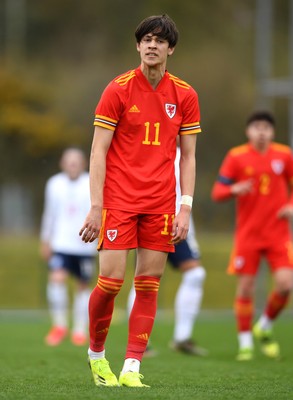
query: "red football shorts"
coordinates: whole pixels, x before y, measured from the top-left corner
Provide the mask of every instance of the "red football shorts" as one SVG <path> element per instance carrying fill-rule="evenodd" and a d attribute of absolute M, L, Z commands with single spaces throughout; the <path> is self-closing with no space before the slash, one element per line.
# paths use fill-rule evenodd
<path fill-rule="evenodd" d="M 279 240 L 266 248 L 255 248 L 239 245 L 235 247 L 231 254 L 229 265 L 227 270 L 228 274 L 243 274 L 256 275 L 260 265 L 261 257 L 266 259 L 271 270 L 273 272 L 282 267 L 293 269 L 293 251 L 292 242 L 287 240 L 280 242 Z"/>
<path fill-rule="evenodd" d="M 98 250 L 103 249 L 131 249 L 140 247 L 152 250 L 167 252 L 174 252 L 175 250 L 174 246 L 171 242 L 172 225 L 174 218 L 174 214 L 141 214 L 109 209 L 103 209 L 102 225 L 99 236 L 98 246 Z"/>

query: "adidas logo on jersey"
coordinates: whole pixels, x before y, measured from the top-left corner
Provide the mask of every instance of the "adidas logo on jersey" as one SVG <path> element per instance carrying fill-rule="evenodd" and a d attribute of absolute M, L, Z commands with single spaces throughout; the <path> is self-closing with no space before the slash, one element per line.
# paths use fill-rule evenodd
<path fill-rule="evenodd" d="M 133 105 L 129 110 L 129 112 L 137 113 L 141 112 L 140 111 L 136 105 Z"/>

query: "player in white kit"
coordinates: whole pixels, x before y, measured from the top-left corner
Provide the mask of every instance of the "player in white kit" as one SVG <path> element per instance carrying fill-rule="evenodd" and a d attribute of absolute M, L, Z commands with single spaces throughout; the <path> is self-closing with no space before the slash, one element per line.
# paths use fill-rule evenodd
<path fill-rule="evenodd" d="M 60 344 L 69 334 L 69 310 L 68 277 L 73 276 L 76 286 L 73 298 L 71 340 L 74 345 L 83 345 L 88 343 L 88 302 L 91 290 L 89 285 L 95 271 L 96 259 L 96 243 L 86 244 L 80 240 L 79 231 L 90 206 L 89 177 L 86 158 L 82 150 L 75 148 L 68 148 L 63 152 L 60 162 L 60 172 L 50 178 L 47 182 L 45 190 L 45 201 L 41 227 L 41 256 L 48 264 L 47 300 L 52 322 L 52 327 L 45 338 L 46 344 L 53 346 Z"/>

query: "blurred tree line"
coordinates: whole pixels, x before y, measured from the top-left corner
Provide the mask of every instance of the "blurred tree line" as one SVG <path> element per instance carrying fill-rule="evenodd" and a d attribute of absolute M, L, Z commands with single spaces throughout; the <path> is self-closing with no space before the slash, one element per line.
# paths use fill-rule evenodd
<path fill-rule="evenodd" d="M 32 194 L 37 228 L 42 206 L 44 185 L 47 178 L 58 171 L 58 159 L 64 147 L 70 145 L 79 145 L 89 154 L 93 130 L 92 123 L 95 106 L 106 84 L 115 76 L 139 65 L 139 57 L 135 47 L 134 31 L 138 23 L 148 15 L 167 13 L 175 20 L 180 32 L 180 38 L 175 52 L 168 62 L 168 70 L 188 82 L 197 90 L 200 100 L 203 133 L 199 135 L 197 155 L 198 175 L 194 213 L 198 226 L 202 229 L 232 228 L 233 204 L 215 205 L 210 201 L 210 191 L 220 164 L 228 148 L 244 141 L 244 124 L 247 116 L 255 107 L 256 90 L 254 56 L 255 46 L 255 16 L 256 0 L 199 0 L 193 1 L 159 0 L 139 1 L 129 0 L 52 0 L 48 1 L 30 0 L 0 0 L 0 153 L 0 186 L 16 182 L 28 188 Z M 288 5 L 286 1 L 278 2 L 274 5 L 274 75 L 281 76 L 288 74 L 288 20 Z M 287 102 L 283 98 L 273 102 L 277 121 L 278 140 L 287 144 L 288 140 Z M 20 24 L 24 29 L 10 41 L 15 24 Z"/>

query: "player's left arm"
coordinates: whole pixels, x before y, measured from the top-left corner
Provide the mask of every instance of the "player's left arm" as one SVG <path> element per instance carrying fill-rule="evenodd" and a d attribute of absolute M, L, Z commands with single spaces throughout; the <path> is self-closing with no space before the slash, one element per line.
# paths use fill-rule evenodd
<path fill-rule="evenodd" d="M 279 209 L 278 214 L 277 212 L 277 217 L 280 218 L 286 218 L 288 219 L 293 218 L 293 192 L 291 187 L 291 194 L 289 202 Z"/>
<path fill-rule="evenodd" d="M 196 159 L 195 155 L 196 151 L 196 134 L 192 134 L 188 135 L 180 135 L 180 145 L 181 155 L 179 164 L 180 166 L 180 178 L 181 196 L 188 196 L 189 199 L 193 198 L 195 188 L 196 172 Z M 182 240 L 186 239 L 189 227 L 190 216 L 192 208 L 192 204 L 181 204 L 179 212 L 175 218 L 173 224 L 172 234 L 173 236 L 173 243 L 176 244 Z"/>
<path fill-rule="evenodd" d="M 287 162 L 286 167 L 285 174 L 288 184 L 290 194 L 289 197 L 289 201 L 284 206 L 280 208 L 277 214 L 278 219 L 279 218 L 286 218 L 288 219 L 293 218 L 293 156 L 291 152 Z"/>

